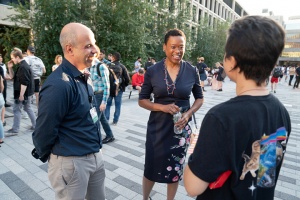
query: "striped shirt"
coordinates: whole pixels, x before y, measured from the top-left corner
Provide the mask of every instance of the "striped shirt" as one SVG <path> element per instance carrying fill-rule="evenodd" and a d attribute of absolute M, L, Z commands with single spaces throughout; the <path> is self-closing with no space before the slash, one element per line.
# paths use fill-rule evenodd
<path fill-rule="evenodd" d="M 109 96 L 110 87 L 109 78 L 109 73 L 108 68 L 105 64 L 101 64 L 99 68 L 101 77 L 99 76 L 97 72 L 97 68 L 99 61 L 96 61 L 94 65 L 90 68 L 91 78 L 92 79 L 94 92 L 104 91 L 103 92 L 103 98 L 101 104 L 107 104 L 107 100 Z"/>

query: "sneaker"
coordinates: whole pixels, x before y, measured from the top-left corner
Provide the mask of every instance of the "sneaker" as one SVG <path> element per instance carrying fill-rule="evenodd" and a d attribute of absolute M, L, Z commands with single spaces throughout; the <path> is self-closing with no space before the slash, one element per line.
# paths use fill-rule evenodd
<path fill-rule="evenodd" d="M 23 114 L 22 117 L 24 119 L 28 119 L 28 117 L 27 113 L 25 114 Z"/>
<path fill-rule="evenodd" d="M 8 137 L 18 135 L 18 131 L 12 130 L 14 129 L 9 129 L 5 135 L 5 137 Z"/>
<path fill-rule="evenodd" d="M 106 144 L 110 142 L 112 142 L 116 139 L 113 137 L 105 137 L 102 141 L 103 144 Z"/>
<path fill-rule="evenodd" d="M 113 122 L 112 125 L 117 126 L 117 122 Z"/>
<path fill-rule="evenodd" d="M 218 91 L 222 91 L 222 89 L 218 89 L 220 90 L 216 90 Z"/>
<path fill-rule="evenodd" d="M 275 89 L 274 92 L 275 93 L 276 93 Z"/>

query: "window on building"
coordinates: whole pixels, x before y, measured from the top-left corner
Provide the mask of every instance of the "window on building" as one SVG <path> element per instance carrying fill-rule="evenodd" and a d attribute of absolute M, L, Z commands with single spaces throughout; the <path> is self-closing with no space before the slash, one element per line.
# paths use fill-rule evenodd
<path fill-rule="evenodd" d="M 239 15 L 241 16 L 242 12 L 242 9 L 240 5 L 236 2 L 235 5 L 235 12 Z"/>
<path fill-rule="evenodd" d="M 223 2 L 229 6 L 231 8 L 232 8 L 233 2 L 232 0 L 223 0 Z"/>
<path fill-rule="evenodd" d="M 213 12 L 217 14 L 217 8 L 218 4 L 216 0 L 215 0 L 214 9 L 214 11 Z"/>
<path fill-rule="evenodd" d="M 299 58 L 300 56 L 300 52 L 282 52 L 281 58 L 282 57 L 292 57 Z"/>
<path fill-rule="evenodd" d="M 202 14 L 202 9 L 199 9 L 198 18 L 198 22 L 202 21 L 201 20 Z"/>

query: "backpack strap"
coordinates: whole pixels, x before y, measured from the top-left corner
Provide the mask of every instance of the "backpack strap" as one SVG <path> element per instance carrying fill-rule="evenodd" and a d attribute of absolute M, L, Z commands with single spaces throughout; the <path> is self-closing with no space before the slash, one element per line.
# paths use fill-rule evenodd
<path fill-rule="evenodd" d="M 113 70 L 109 68 L 109 69 L 113 76 L 116 82 L 116 84 L 119 84 L 119 80 Z"/>
<path fill-rule="evenodd" d="M 99 77 L 102 77 L 100 71 L 100 65 L 105 63 L 101 62 L 99 62 L 96 66 L 97 73 Z"/>

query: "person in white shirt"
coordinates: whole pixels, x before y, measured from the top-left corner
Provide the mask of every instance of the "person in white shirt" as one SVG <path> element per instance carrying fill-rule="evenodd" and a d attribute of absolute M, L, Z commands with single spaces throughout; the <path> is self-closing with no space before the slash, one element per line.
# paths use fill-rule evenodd
<path fill-rule="evenodd" d="M 135 67 L 134 71 L 137 72 L 138 72 L 142 65 L 141 61 L 142 61 L 141 57 L 138 57 L 136 62 L 135 63 Z"/>

